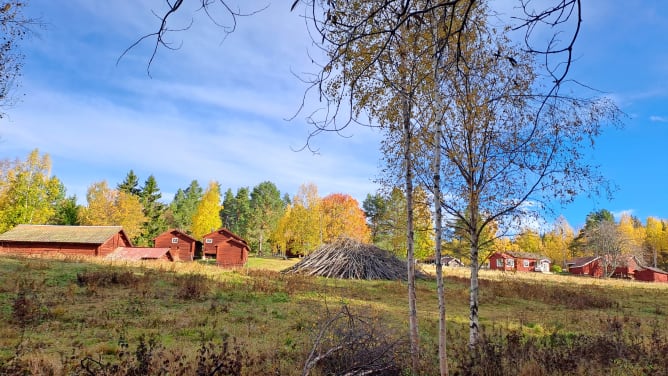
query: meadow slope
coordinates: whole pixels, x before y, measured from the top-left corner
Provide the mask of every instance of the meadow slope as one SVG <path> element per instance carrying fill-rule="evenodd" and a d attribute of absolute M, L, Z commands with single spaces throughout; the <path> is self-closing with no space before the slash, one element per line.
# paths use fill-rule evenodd
<path fill-rule="evenodd" d="M 279 273 L 296 261 L 251 258 L 247 267 L 231 271 L 196 263 L 122 263 L 88 259 L 49 259 L 0 256 L 0 374 L 190 374 L 299 375 L 311 359 L 310 375 L 337 373 L 381 360 L 387 374 L 403 374 L 406 356 L 407 304 L 406 284 L 401 281 L 334 280 Z M 450 268 L 445 271 L 450 365 L 453 373 L 502 375 L 511 374 L 668 374 L 668 285 L 531 273 L 482 272 L 480 314 L 485 336 L 478 352 L 471 355 L 466 347 L 468 311 L 468 270 Z M 423 372 L 427 376 L 437 371 L 437 299 L 434 279 L 418 281 L 418 306 Z M 315 361 L 316 356 L 334 348 L 340 349 Z"/>

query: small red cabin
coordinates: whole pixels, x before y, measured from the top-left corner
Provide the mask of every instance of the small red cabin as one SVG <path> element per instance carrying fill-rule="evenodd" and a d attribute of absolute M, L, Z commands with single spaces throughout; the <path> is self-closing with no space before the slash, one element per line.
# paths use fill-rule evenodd
<path fill-rule="evenodd" d="M 81 256 L 106 256 L 118 247 L 132 247 L 131 242 L 120 226 L 71 226 L 49 225 L 33 225 L 21 224 L 0 235 L 0 252 L 25 255 L 58 255 Z"/>
<path fill-rule="evenodd" d="M 204 257 L 215 258 L 217 266 L 226 267 L 238 267 L 242 266 L 247 262 L 250 249 L 246 241 L 237 235 L 224 228 L 221 228 L 203 236 L 203 253 Z"/>
<path fill-rule="evenodd" d="M 154 246 L 158 248 L 169 248 L 175 259 L 179 261 L 192 261 L 196 258 L 201 257 L 202 243 L 191 236 L 180 230 L 176 229 L 171 229 L 157 236 L 154 240 Z"/>
<path fill-rule="evenodd" d="M 569 273 L 575 275 L 586 275 L 594 277 L 603 277 L 603 272 L 602 259 L 598 256 L 590 256 L 588 257 L 581 257 L 566 261 Z"/>
<path fill-rule="evenodd" d="M 490 265 L 490 269 L 494 270 L 515 271 L 520 271 L 527 272 L 531 271 L 548 272 L 550 271 L 550 260 L 539 255 L 523 252 L 496 252 L 489 257 Z"/>
<path fill-rule="evenodd" d="M 668 282 L 668 272 L 657 268 L 650 267 L 646 267 L 635 271 L 634 278 L 639 281 L 654 282 Z"/>
<path fill-rule="evenodd" d="M 623 278 L 630 279 L 634 278 L 635 271 L 642 269 L 641 263 L 636 256 L 630 255 L 624 255 L 619 257 L 616 263 L 614 272 L 612 273 L 612 277 L 617 278 Z"/>

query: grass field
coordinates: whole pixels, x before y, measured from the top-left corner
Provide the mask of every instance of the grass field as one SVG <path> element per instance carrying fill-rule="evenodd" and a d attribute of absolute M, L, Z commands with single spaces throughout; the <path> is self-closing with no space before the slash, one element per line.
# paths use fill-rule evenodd
<path fill-rule="evenodd" d="M 296 260 L 251 258 L 246 267 L 231 271 L 197 263 L 123 263 L 97 260 L 0 257 L 0 374 L 189 374 L 300 375 L 314 347 L 316 354 L 340 346 L 343 350 L 314 364 L 311 375 L 339 373 L 352 362 L 370 363 L 382 352 L 384 361 L 392 365 L 385 374 L 404 374 L 407 324 L 406 284 L 401 281 L 349 281 L 280 274 Z M 468 352 L 468 271 L 464 269 L 445 269 L 450 369 L 461 374 L 585 374 L 589 375 L 668 374 L 668 284 L 600 280 L 559 275 L 481 271 L 481 319 L 485 335 L 479 351 L 473 355 Z M 417 283 L 423 374 L 430 375 L 437 372 L 437 298 L 433 279 L 423 279 Z"/>

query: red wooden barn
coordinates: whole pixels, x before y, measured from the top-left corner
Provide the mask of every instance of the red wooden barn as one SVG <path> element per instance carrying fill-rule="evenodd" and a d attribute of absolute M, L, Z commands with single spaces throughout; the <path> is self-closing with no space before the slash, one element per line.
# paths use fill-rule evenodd
<path fill-rule="evenodd" d="M 169 248 L 160 248 L 138 247 L 119 247 L 105 257 L 105 259 L 114 260 L 140 261 L 147 260 L 153 260 L 174 261 L 173 257 Z"/>
<path fill-rule="evenodd" d="M 630 255 L 623 255 L 618 258 L 616 263 L 614 272 L 612 273 L 612 277 L 618 278 L 622 278 L 633 279 L 636 271 L 642 269 L 642 264 L 636 256 Z"/>
<path fill-rule="evenodd" d="M 489 259 L 490 263 L 490 269 L 494 270 L 515 271 L 521 271 L 526 272 L 531 271 L 550 272 L 550 260 L 539 255 L 525 252 L 508 252 L 496 252 L 491 255 Z"/>
<path fill-rule="evenodd" d="M 224 267 L 238 267 L 242 266 L 246 263 L 250 249 L 246 241 L 237 235 L 224 228 L 221 228 L 203 236 L 203 251 L 204 257 L 215 258 L 217 265 Z"/>
<path fill-rule="evenodd" d="M 192 261 L 196 258 L 201 257 L 202 243 L 191 236 L 180 230 L 176 229 L 173 229 L 166 231 L 159 235 L 154 240 L 154 246 L 161 248 L 169 248 L 175 259 L 181 261 Z"/>
<path fill-rule="evenodd" d="M 97 256 L 105 256 L 119 247 L 132 247 L 131 242 L 120 226 L 71 226 L 49 225 L 30 225 L 22 224 L 0 235 L 0 252 L 5 253 L 28 255 L 52 255 Z"/>
<path fill-rule="evenodd" d="M 657 268 L 649 267 L 645 267 L 635 271 L 634 276 L 635 279 L 640 281 L 655 282 L 668 282 L 668 272 Z"/>
<path fill-rule="evenodd" d="M 590 256 L 586 257 L 581 257 L 566 261 L 567 268 L 570 274 L 579 275 L 586 275 L 594 277 L 603 277 L 603 272 L 602 259 L 598 256 Z"/>

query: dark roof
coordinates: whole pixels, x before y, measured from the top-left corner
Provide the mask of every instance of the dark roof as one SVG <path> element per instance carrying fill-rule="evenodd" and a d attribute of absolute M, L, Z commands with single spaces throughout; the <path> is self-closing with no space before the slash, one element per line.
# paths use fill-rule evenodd
<path fill-rule="evenodd" d="M 23 242 L 62 243 L 102 244 L 112 237 L 116 234 L 123 231 L 121 226 L 72 226 L 50 225 L 33 225 L 21 224 L 6 232 L 0 235 L 0 241 Z"/>
<path fill-rule="evenodd" d="M 581 257 L 569 260 L 566 261 L 566 265 L 570 267 L 582 267 L 600 258 L 599 256 L 588 256 L 586 257 Z"/>
<path fill-rule="evenodd" d="M 105 259 L 114 260 L 121 260 L 138 261 L 146 259 L 159 259 L 170 252 L 170 248 L 159 248 L 137 247 L 118 247 L 111 253 L 106 256 L 105 255 Z"/>

